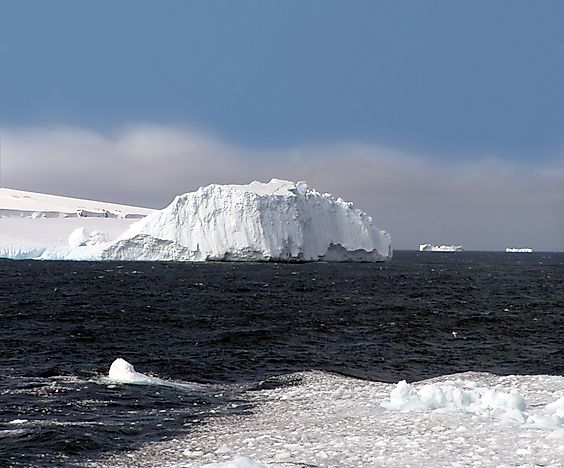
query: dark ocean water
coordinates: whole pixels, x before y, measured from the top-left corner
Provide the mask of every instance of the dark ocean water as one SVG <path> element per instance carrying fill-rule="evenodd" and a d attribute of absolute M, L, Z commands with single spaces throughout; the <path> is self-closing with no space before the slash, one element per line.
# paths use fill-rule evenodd
<path fill-rule="evenodd" d="M 102 454 L 177 436 L 219 414 L 253 411 L 242 390 L 280 385 L 276 377 L 289 372 L 316 369 L 384 382 L 410 381 L 470 370 L 506 374 L 563 374 L 564 276 L 564 254 L 442 253 L 396 252 L 392 262 L 385 264 L 354 264 L 116 263 L 0 261 L 0 466 L 44 466 L 81 464 Z M 141 372 L 189 385 L 180 387 L 113 385 L 103 379 L 115 358 L 124 357 Z"/>

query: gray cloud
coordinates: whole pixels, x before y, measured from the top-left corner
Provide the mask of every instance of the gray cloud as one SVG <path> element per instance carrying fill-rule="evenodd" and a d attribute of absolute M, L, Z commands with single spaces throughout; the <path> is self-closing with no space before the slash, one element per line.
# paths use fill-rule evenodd
<path fill-rule="evenodd" d="M 252 180 L 268 180 L 273 177 L 308 181 L 311 187 L 343 197 L 372 215 L 378 225 L 391 233 L 395 248 L 416 248 L 420 242 L 464 244 L 467 249 L 499 250 L 507 246 L 530 246 L 539 250 L 564 250 L 564 159 L 548 167 L 538 167 L 492 159 L 446 163 L 385 147 L 349 143 L 327 146 L 307 146 L 282 150 L 249 150 L 229 144 L 214 136 L 179 127 L 144 124 L 127 127 L 110 135 L 80 128 L 64 127 L 34 128 L 6 128 L 1 131 L 3 151 L 2 172 L 3 185 L 13 188 L 154 207 L 164 207 L 174 196 L 211 183 L 246 183 Z"/>

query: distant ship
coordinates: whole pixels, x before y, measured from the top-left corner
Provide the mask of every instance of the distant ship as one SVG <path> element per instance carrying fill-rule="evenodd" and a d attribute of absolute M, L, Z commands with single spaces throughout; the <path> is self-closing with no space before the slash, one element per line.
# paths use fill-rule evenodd
<path fill-rule="evenodd" d="M 533 249 L 528 247 L 517 248 L 513 247 L 509 247 L 505 249 L 506 254 L 507 253 L 532 253 L 533 251 Z"/>
<path fill-rule="evenodd" d="M 439 246 L 428 244 L 420 244 L 419 251 L 424 252 L 428 251 L 433 252 L 457 252 L 464 251 L 463 246 L 457 245 L 439 245 Z"/>

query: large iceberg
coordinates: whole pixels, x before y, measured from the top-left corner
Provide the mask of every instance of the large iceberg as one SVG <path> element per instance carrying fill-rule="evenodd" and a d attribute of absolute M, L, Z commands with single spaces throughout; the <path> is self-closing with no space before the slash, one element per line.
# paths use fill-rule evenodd
<path fill-rule="evenodd" d="M 169 206 L 135 223 L 101 254 L 102 259 L 122 260 L 235 261 L 383 261 L 392 258 L 390 236 L 376 227 L 371 217 L 341 199 L 309 189 L 305 183 L 273 179 L 268 183 L 253 182 L 247 185 L 212 185 L 176 197 Z"/>

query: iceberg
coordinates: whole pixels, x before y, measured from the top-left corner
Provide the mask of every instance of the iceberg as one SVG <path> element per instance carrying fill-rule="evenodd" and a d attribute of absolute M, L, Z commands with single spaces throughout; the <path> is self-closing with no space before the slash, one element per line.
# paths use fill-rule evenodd
<path fill-rule="evenodd" d="M 247 185 L 211 185 L 176 197 L 168 207 L 154 212 L 133 224 L 114 242 L 102 251 L 101 258 L 111 260 L 237 261 L 353 261 L 373 262 L 389 260 L 392 255 L 390 235 L 377 228 L 369 215 L 341 199 L 309 189 L 306 183 L 272 179 L 269 183 L 253 182 Z"/>
<path fill-rule="evenodd" d="M 440 245 L 424 244 L 420 244 L 419 249 L 420 252 L 459 252 L 464 250 L 463 246 L 457 245 Z"/>
<path fill-rule="evenodd" d="M 151 383 L 153 379 L 147 375 L 137 372 L 132 364 L 122 358 L 116 358 L 111 365 L 109 370 L 108 377 L 110 380 L 123 383 Z"/>

